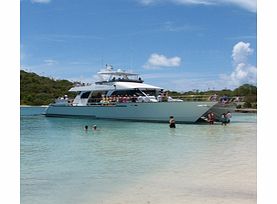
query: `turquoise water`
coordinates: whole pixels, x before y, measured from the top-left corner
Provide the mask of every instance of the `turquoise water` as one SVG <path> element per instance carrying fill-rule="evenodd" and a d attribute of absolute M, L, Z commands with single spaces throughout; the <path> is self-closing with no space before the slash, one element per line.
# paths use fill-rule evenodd
<path fill-rule="evenodd" d="M 170 129 L 166 123 L 151 123 L 101 120 L 68 118 L 53 118 L 40 115 L 44 107 L 29 108 L 21 108 L 21 137 L 20 141 L 21 147 L 21 204 L 102 203 L 164 203 L 168 200 L 172 203 L 182 203 L 186 200 L 190 203 L 201 203 L 201 198 L 207 203 L 232 203 L 231 201 L 242 203 L 256 203 L 256 114 L 234 114 L 231 122 L 228 126 L 199 124 L 177 124 L 177 129 Z M 95 124 L 99 127 L 96 132 L 90 128 Z M 89 125 L 89 131 L 84 131 L 84 125 Z"/>

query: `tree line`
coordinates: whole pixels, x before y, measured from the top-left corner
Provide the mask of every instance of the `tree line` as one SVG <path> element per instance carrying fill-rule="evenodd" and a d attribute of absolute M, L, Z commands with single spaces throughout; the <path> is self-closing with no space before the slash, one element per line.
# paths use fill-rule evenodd
<path fill-rule="evenodd" d="M 25 70 L 20 70 L 20 104 L 23 105 L 47 105 L 53 102 L 55 98 L 60 97 L 66 94 L 70 96 L 73 96 L 73 94 L 67 91 L 73 86 L 73 83 L 67 80 L 59 80 L 51 79 L 47 77 L 37 75 L 36 73 L 32 73 L 24 71 Z"/>
<path fill-rule="evenodd" d="M 224 96 L 233 97 L 242 97 L 242 102 L 244 102 L 243 105 L 239 105 L 238 108 L 257 108 L 257 87 L 254 85 L 248 84 L 244 84 L 233 90 L 228 89 L 218 90 L 214 90 L 202 91 L 198 90 L 183 92 L 183 93 L 172 91 L 169 94 L 175 97 L 179 97 L 188 99 L 192 100 L 196 98 L 200 98 L 207 99 L 207 96 L 210 96 L 216 94 L 219 98 Z"/>

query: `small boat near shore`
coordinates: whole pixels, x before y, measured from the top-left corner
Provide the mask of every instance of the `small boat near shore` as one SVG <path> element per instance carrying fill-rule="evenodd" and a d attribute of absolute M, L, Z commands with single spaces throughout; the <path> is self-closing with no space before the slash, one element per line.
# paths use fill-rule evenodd
<path fill-rule="evenodd" d="M 61 117 L 89 117 L 105 119 L 114 119 L 140 121 L 159 122 L 168 122 L 170 116 L 174 116 L 177 123 L 195 123 L 212 110 L 219 119 L 223 112 L 233 111 L 236 105 L 228 103 L 223 104 L 217 100 L 193 101 L 186 101 L 179 99 L 175 99 L 169 96 L 167 91 L 163 88 L 147 84 L 146 85 L 139 75 L 134 73 L 124 71 L 120 69 L 115 70 L 110 66 L 105 67 L 107 68 L 97 73 L 101 79 L 93 84 L 85 85 L 78 85 L 68 90 L 77 94 L 74 100 L 69 99 L 66 95 L 62 98 L 56 99 L 55 103 L 50 104 L 44 111 L 44 116 Z"/>

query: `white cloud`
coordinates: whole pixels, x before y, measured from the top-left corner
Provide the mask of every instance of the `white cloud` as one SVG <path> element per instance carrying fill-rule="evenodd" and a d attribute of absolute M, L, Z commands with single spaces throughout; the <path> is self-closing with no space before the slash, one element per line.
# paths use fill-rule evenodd
<path fill-rule="evenodd" d="M 225 75 L 221 76 L 222 79 L 226 81 L 229 85 L 233 85 L 237 86 L 241 85 L 245 83 L 256 84 L 257 82 L 257 68 L 249 63 L 248 60 L 249 56 L 254 53 L 252 48 L 250 48 L 250 43 L 240 42 L 233 46 L 232 56 L 233 60 L 234 70 L 229 76 Z"/>
<path fill-rule="evenodd" d="M 32 3 L 42 3 L 46 4 L 51 2 L 51 0 L 31 0 Z"/>
<path fill-rule="evenodd" d="M 143 67 L 147 69 L 154 69 L 164 67 L 176 67 L 180 66 L 181 62 L 181 58 L 176 56 L 174 57 L 169 58 L 161 54 L 153 53 L 149 58 L 147 62 Z"/>
<path fill-rule="evenodd" d="M 235 64 L 245 63 L 247 61 L 249 54 L 250 56 L 253 52 L 253 50 L 254 49 L 250 48 L 250 43 L 245 43 L 241 41 L 242 42 L 237 43 L 233 48 L 232 55 L 233 60 Z"/>
<path fill-rule="evenodd" d="M 172 3 L 186 5 L 226 5 L 230 4 L 231 5 L 235 5 L 245 9 L 252 12 L 256 12 L 257 10 L 257 0 L 138 0 L 144 5 L 149 5 L 157 3 L 163 3 L 167 2 Z"/>
<path fill-rule="evenodd" d="M 240 85 L 245 83 L 256 84 L 257 72 L 257 68 L 254 66 L 247 64 L 241 63 L 237 65 L 235 69 L 232 73 L 230 77 L 231 77 L 232 82 L 236 85 Z"/>

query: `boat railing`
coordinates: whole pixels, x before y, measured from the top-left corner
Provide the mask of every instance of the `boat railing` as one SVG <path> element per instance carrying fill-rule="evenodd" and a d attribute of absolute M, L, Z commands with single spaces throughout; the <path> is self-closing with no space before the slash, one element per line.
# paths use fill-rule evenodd
<path fill-rule="evenodd" d="M 145 82 L 143 80 L 139 78 L 140 79 L 125 79 L 117 78 L 119 79 L 115 79 L 100 81 L 94 83 L 97 84 L 101 84 L 99 85 L 104 84 L 106 84 L 112 82 L 130 82 L 141 83 Z"/>
<path fill-rule="evenodd" d="M 184 101 L 210 101 L 219 102 L 223 104 L 227 104 L 235 102 L 235 103 L 239 103 L 239 102 L 243 101 L 243 97 L 236 96 L 236 97 L 221 96 L 213 95 L 182 95 L 178 96 L 172 96 L 172 98 L 176 98 L 180 99 Z"/>
<path fill-rule="evenodd" d="M 75 84 L 74 82 L 74 87 L 78 87 L 89 86 L 93 84 L 91 83 L 86 83 L 76 82 Z"/>
<path fill-rule="evenodd" d="M 172 96 L 172 98 L 176 99 L 180 99 L 184 101 L 211 101 L 210 99 L 210 95 L 182 95 L 180 96 Z"/>
<path fill-rule="evenodd" d="M 167 96 L 160 99 L 158 97 L 152 96 L 122 96 L 100 97 L 102 98 L 97 97 L 89 98 L 87 105 L 114 105 L 122 103 L 153 103 L 180 102 L 184 101 L 189 102 L 187 101 L 195 102 L 200 101 L 198 102 L 211 101 L 217 102 L 224 105 L 236 102 L 240 102 L 238 101 L 243 99 L 239 99 L 236 97 L 216 97 L 216 98 L 210 95 L 182 95 L 180 96 Z M 55 105 L 60 105 L 64 104 L 71 105 L 77 105 L 72 103 L 74 101 L 67 98 L 60 98 L 55 101 Z"/>

